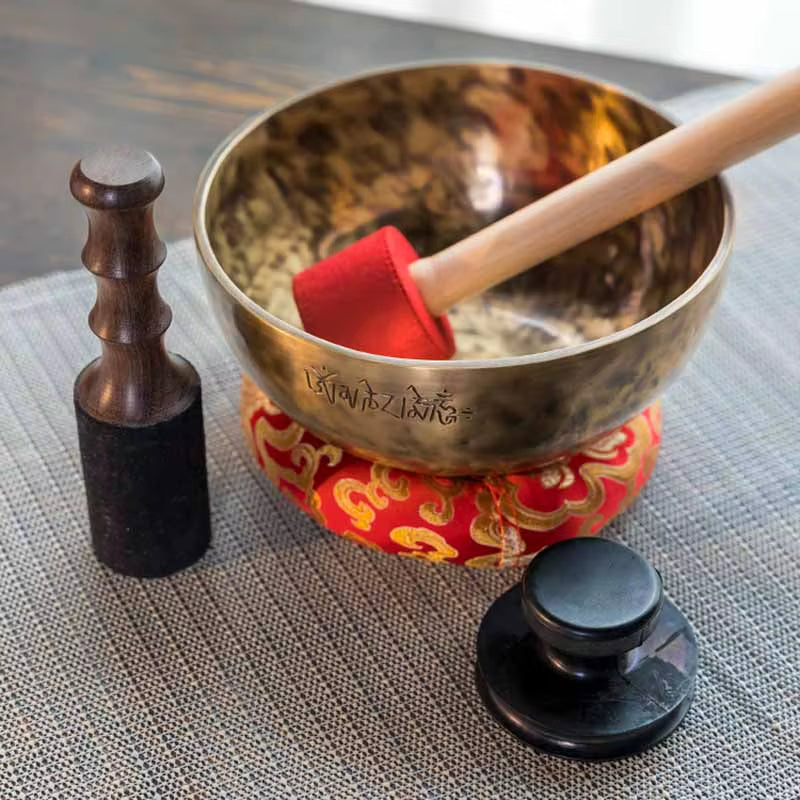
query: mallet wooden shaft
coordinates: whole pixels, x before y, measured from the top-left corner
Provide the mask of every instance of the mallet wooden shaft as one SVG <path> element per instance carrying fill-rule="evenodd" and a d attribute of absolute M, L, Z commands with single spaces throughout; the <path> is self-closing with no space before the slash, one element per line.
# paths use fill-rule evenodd
<path fill-rule="evenodd" d="M 800 67 L 753 90 L 742 97 L 709 114 L 674 129 L 430 257 L 417 260 L 409 269 L 431 315 L 439 316 L 458 303 L 473 296 L 643 212 L 704 181 L 727 168 L 800 132 Z"/>

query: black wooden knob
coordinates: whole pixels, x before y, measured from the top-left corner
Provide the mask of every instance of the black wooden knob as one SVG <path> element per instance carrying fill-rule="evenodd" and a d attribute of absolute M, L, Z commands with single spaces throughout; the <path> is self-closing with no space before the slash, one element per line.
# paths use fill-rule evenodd
<path fill-rule="evenodd" d="M 556 664 L 564 664 L 567 659 L 581 666 L 583 657 L 593 663 L 597 658 L 619 655 L 640 645 L 651 631 L 658 617 L 663 599 L 661 579 L 656 570 L 634 551 L 603 539 L 576 539 L 546 550 L 533 561 L 522 582 L 522 608 L 529 626 Z"/>
<path fill-rule="evenodd" d="M 101 342 L 101 355 L 82 371 L 75 382 L 74 399 L 93 548 L 98 559 L 116 572 L 141 577 L 164 576 L 190 565 L 204 553 L 211 539 L 200 378 L 189 362 L 165 349 L 164 338 L 173 314 L 157 290 L 157 272 L 166 257 L 166 247 L 157 234 L 153 219 L 153 205 L 165 185 L 162 167 L 150 153 L 122 146 L 97 152 L 75 164 L 70 179 L 71 194 L 85 207 L 89 222 L 89 235 L 81 256 L 84 264 L 96 276 L 98 298 L 89 316 L 89 326 Z"/>
<path fill-rule="evenodd" d="M 529 565 L 520 584 L 501 596 L 487 612 L 478 631 L 476 677 L 478 689 L 489 711 L 507 729 L 539 750 L 567 757 L 586 759 L 618 758 L 640 752 L 662 740 L 681 722 L 692 701 L 697 664 L 696 642 L 688 621 L 664 595 L 659 573 L 640 556 L 621 544 L 601 538 L 579 538 L 558 543 L 540 553 Z"/>

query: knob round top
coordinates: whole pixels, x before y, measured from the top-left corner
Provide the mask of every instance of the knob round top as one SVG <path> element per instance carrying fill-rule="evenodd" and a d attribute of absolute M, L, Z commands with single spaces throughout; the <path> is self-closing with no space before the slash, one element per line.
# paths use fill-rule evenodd
<path fill-rule="evenodd" d="M 599 538 L 580 538 L 564 541 L 547 549 L 532 561 L 522 581 L 522 605 L 525 616 L 534 634 L 551 647 L 572 655 L 595 657 L 620 654 L 638 646 L 648 635 L 660 611 L 663 600 L 662 582 L 657 571 L 637 553 L 616 542 Z"/>
<path fill-rule="evenodd" d="M 143 207 L 151 204 L 157 199 L 164 187 L 164 174 L 161 166 L 152 154 L 144 150 L 123 146 L 117 146 L 99 150 L 78 162 L 73 169 L 70 179 L 70 188 L 73 195 L 84 206 L 100 210 L 124 210 Z"/>

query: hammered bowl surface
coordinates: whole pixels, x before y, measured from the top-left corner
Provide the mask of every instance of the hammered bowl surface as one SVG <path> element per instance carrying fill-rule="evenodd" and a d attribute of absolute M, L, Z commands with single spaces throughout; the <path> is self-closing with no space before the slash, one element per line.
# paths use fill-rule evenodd
<path fill-rule="evenodd" d="M 195 233 L 209 297 L 223 334 L 249 374 L 282 409 L 314 433 L 358 455 L 422 472 L 449 475 L 520 471 L 572 452 L 632 417 L 660 395 L 694 351 L 722 286 L 731 238 L 730 196 L 717 177 L 457 307 L 450 314 L 458 350 L 451 362 L 429 362 L 387 358 L 345 349 L 303 332 L 291 295 L 291 276 L 385 224 L 396 225 L 423 256 L 434 252 L 668 131 L 675 124 L 645 100 L 588 78 L 534 66 L 491 63 L 436 63 L 379 71 L 324 87 L 251 119 L 221 146 L 200 178 L 195 207 Z"/>

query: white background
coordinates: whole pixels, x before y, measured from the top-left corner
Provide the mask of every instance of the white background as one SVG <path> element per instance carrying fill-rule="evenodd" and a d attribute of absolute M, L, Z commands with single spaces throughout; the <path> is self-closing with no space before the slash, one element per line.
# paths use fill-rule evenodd
<path fill-rule="evenodd" d="M 800 0 L 298 0 L 303 2 L 455 27 L 519 39 L 720 72 L 743 77 L 764 78 L 800 64 Z"/>

